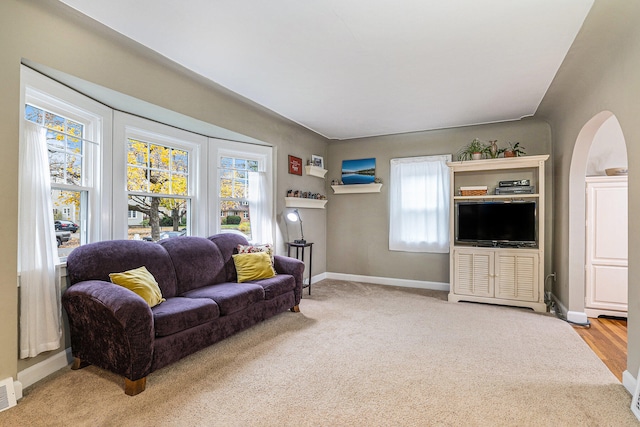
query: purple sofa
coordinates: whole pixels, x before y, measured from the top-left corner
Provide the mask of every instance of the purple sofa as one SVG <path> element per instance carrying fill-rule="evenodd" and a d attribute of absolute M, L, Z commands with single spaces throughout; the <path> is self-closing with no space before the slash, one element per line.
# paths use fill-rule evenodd
<path fill-rule="evenodd" d="M 297 311 L 302 293 L 302 279 L 304 264 L 296 259 L 280 256 L 274 256 L 275 277 L 252 282 L 238 283 L 232 254 L 237 253 L 237 244 L 248 244 L 244 237 L 236 234 L 218 234 L 208 238 L 183 236 L 164 240 L 159 243 L 124 240 L 106 241 L 84 245 L 72 251 L 67 260 L 69 286 L 61 299 L 69 318 L 72 352 L 75 359 L 72 370 L 92 364 L 125 377 L 125 394 L 134 395 L 144 391 L 147 375 L 184 357 L 279 313 L 288 310 Z M 140 297 L 128 289 L 111 283 L 109 279 L 110 273 L 127 271 L 144 265 L 157 281 L 166 301 L 152 308 Z"/>

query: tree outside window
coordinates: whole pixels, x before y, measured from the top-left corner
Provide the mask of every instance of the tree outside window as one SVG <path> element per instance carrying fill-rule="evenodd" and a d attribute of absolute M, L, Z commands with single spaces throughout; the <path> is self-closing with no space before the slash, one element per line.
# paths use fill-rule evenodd
<path fill-rule="evenodd" d="M 83 226 L 88 194 L 84 157 L 84 125 L 61 115 L 30 104 L 25 104 L 25 119 L 47 128 L 46 136 L 51 184 L 51 193 L 53 208 L 53 219 L 70 221 L 79 225 L 80 232 L 71 233 L 69 240 L 62 241 L 58 248 L 59 256 L 66 256 L 72 249 L 87 241 Z"/>
<path fill-rule="evenodd" d="M 146 225 L 151 228 L 149 239 L 155 241 L 161 238 L 162 227 L 169 228 L 173 231 L 178 231 L 187 225 L 189 206 L 189 153 L 185 150 L 162 145 L 136 139 L 128 138 L 127 169 L 128 210 L 142 213 L 143 218 L 140 225 Z"/>
<path fill-rule="evenodd" d="M 219 192 L 221 210 L 220 215 L 220 225 L 222 230 L 237 230 L 245 234 L 249 240 L 251 237 L 251 231 L 250 218 L 251 214 L 248 201 L 249 181 L 249 172 L 257 172 L 259 169 L 259 161 L 245 158 L 222 156 L 220 159 L 220 174 Z"/>

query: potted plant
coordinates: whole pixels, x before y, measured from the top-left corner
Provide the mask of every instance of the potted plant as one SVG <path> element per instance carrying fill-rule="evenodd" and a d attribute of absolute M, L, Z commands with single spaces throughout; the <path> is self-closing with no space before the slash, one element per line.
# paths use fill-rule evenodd
<path fill-rule="evenodd" d="M 483 158 L 488 152 L 489 147 L 483 142 L 480 139 L 476 138 L 471 142 L 458 152 L 457 156 L 459 161 L 470 160 L 478 160 Z"/>
<path fill-rule="evenodd" d="M 525 148 L 520 146 L 518 142 L 513 143 L 508 141 L 509 147 L 502 149 L 501 150 L 504 155 L 504 157 L 518 157 L 526 155 Z"/>

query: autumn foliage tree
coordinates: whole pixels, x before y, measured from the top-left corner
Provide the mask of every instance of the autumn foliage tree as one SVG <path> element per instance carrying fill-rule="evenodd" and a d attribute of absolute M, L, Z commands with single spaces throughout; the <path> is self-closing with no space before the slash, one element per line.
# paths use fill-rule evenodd
<path fill-rule="evenodd" d="M 53 187 L 76 186 L 83 186 L 82 166 L 83 158 L 83 125 L 78 122 L 59 116 L 28 104 L 25 108 L 25 118 L 48 129 L 46 134 L 47 142 L 47 150 L 51 182 Z M 75 206 L 75 211 L 79 213 L 81 202 L 81 191 L 63 190 L 58 188 L 54 190 L 56 196 L 53 201 L 55 206 Z M 55 219 L 63 219 L 59 213 L 60 218 Z"/>
<path fill-rule="evenodd" d="M 180 224 L 187 212 L 187 199 L 170 197 L 171 196 L 186 196 L 188 192 L 188 155 L 186 151 L 133 139 L 128 139 L 127 189 L 129 193 L 128 210 L 141 212 L 148 217 L 151 230 L 151 236 L 154 241 L 158 240 L 160 236 L 160 222 L 162 217 L 171 217 L 173 225 L 173 230 L 177 231 Z"/>

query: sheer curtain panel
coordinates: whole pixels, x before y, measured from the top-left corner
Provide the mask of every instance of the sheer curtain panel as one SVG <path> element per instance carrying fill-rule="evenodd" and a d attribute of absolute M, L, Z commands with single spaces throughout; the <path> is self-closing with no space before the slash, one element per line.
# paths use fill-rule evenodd
<path fill-rule="evenodd" d="M 392 159 L 390 166 L 390 200 L 389 249 L 397 251 L 447 253 L 449 249 L 449 169 L 446 162 L 452 160 L 450 155 L 431 156 Z"/>
<path fill-rule="evenodd" d="M 30 122 L 25 122 L 25 130 L 20 150 L 19 163 L 18 272 L 20 280 L 20 359 L 33 357 L 42 352 L 60 348 L 61 327 L 60 284 L 56 274 L 56 262 L 58 258 L 53 219 L 53 210 L 51 198 L 49 165 L 47 153 L 46 130 L 40 126 Z"/>
<path fill-rule="evenodd" d="M 265 172 L 249 172 L 249 192 L 248 197 L 250 217 L 251 235 L 252 243 L 272 243 L 272 225 L 270 208 L 270 204 L 268 198 L 270 193 L 267 188 L 268 180 Z"/>

